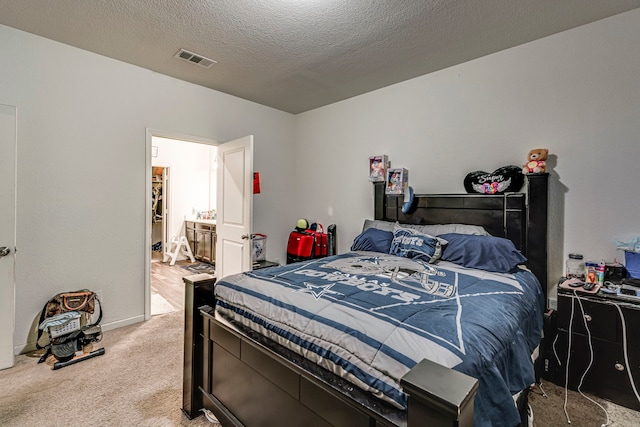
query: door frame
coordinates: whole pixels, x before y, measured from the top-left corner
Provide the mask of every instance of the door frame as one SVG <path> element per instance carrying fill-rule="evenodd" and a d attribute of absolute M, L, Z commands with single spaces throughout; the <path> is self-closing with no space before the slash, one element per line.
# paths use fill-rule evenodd
<path fill-rule="evenodd" d="M 197 143 L 217 146 L 220 143 L 216 140 L 209 138 L 160 130 L 152 128 L 146 128 L 145 155 L 145 196 L 144 200 L 145 206 L 145 246 L 144 291 L 144 298 L 145 302 L 144 313 L 144 317 L 145 321 L 150 319 L 151 315 L 151 262 L 152 256 L 151 252 L 152 238 L 152 215 L 150 207 L 152 202 L 152 184 L 150 179 L 152 172 L 152 141 L 153 137 L 158 137 L 183 141 L 189 143 Z"/>
<path fill-rule="evenodd" d="M 2 347 L 0 355 L 0 369 L 10 368 L 14 366 L 16 353 L 15 340 L 16 286 L 16 269 L 17 259 L 16 255 L 17 237 L 17 200 L 18 194 L 17 181 L 18 165 L 17 161 L 18 157 L 18 107 L 15 105 L 0 103 L 0 107 L 5 108 L 12 111 L 13 119 L 13 139 L 8 146 L 12 146 L 8 151 L 13 153 L 13 158 L 5 160 L 9 163 L 13 163 L 13 170 L 9 169 L 12 173 L 13 201 L 9 204 L 13 211 L 8 217 L 14 222 L 9 226 L 12 231 L 12 235 L 9 242 L 6 240 L 0 241 L 0 246 L 8 246 L 12 252 L 1 259 L 3 265 L 7 263 L 12 263 L 8 266 L 9 276 L 9 288 L 4 288 L 0 290 L 1 299 L 0 308 L 2 311 L 3 331 L 0 338 Z M 11 121 L 8 127 L 11 127 Z"/>

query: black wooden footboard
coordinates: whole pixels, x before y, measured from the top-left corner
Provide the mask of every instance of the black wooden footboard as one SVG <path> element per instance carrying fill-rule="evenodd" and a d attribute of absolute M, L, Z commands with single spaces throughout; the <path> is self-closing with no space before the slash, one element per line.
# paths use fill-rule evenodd
<path fill-rule="evenodd" d="M 183 411 L 191 418 L 197 416 L 201 407 L 209 408 L 225 426 L 346 426 L 399 426 L 415 427 L 422 426 L 473 426 L 473 401 L 478 385 L 477 380 L 466 375 L 425 360 L 414 367 L 402 380 L 403 388 L 409 396 L 409 411 L 389 411 L 382 407 L 367 407 L 355 397 L 345 395 L 338 387 L 309 373 L 289 360 L 233 328 L 216 320 L 212 308 L 207 305 L 202 306 L 187 301 L 185 312 L 185 332 L 185 350 L 192 349 L 191 358 L 185 352 L 185 384 Z M 199 289 L 208 289 L 205 285 L 213 281 L 213 277 L 186 277 L 187 294 L 196 297 Z"/>

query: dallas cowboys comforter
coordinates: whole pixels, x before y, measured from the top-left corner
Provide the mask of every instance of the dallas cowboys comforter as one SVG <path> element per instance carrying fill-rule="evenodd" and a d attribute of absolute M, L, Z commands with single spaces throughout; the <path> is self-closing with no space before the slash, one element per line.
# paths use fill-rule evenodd
<path fill-rule="evenodd" d="M 511 395 L 535 382 L 531 353 L 540 341 L 542 326 L 543 294 L 539 283 L 532 273 L 524 269 L 513 274 L 493 273 L 463 267 L 443 261 L 433 264 L 375 252 L 350 252 L 345 254 L 245 273 L 224 278 L 215 285 L 216 311 L 222 316 L 268 337 L 400 409 L 406 408 L 406 398 L 398 382 L 415 364 L 426 358 L 479 379 L 479 387 L 475 402 L 475 425 L 517 425 L 520 419 Z"/>

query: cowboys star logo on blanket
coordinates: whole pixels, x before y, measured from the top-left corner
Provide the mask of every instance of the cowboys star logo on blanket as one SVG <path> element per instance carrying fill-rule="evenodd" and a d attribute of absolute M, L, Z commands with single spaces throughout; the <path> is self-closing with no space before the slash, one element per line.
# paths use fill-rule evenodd
<path fill-rule="evenodd" d="M 308 282 L 303 282 L 306 287 L 298 290 L 296 292 L 308 293 L 314 296 L 315 300 L 319 300 L 324 294 L 341 295 L 340 293 L 330 290 L 335 284 L 321 285 L 315 285 Z"/>

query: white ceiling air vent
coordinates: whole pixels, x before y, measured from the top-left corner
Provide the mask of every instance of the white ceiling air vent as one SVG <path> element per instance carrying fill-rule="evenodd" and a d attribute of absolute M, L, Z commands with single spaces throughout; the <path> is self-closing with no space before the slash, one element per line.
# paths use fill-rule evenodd
<path fill-rule="evenodd" d="M 176 54 L 175 57 L 198 65 L 208 69 L 212 67 L 213 65 L 217 63 L 216 61 L 191 52 L 184 49 L 180 49 Z"/>

